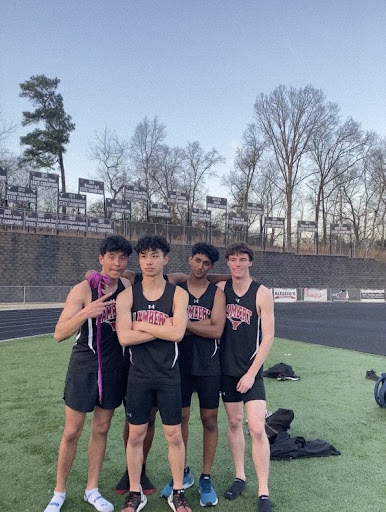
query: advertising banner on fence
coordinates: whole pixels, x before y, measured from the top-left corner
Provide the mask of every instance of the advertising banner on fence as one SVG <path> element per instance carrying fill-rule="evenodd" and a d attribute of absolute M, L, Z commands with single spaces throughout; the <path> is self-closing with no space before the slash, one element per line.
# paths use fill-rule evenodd
<path fill-rule="evenodd" d="M 78 181 L 78 192 L 98 194 L 104 194 L 104 182 L 92 180 L 91 179 L 79 178 Z"/>
<path fill-rule="evenodd" d="M 60 193 L 59 196 L 59 203 L 58 203 L 60 207 L 86 208 L 86 195 L 71 193 Z"/>
<path fill-rule="evenodd" d="M 188 206 L 189 202 L 189 197 L 187 193 L 172 191 L 170 191 L 168 195 L 168 201 L 170 204 L 174 204 Z"/>
<path fill-rule="evenodd" d="M 88 232 L 101 233 L 112 234 L 114 233 L 113 222 L 111 219 L 91 217 L 88 218 L 88 223 L 87 230 Z"/>
<path fill-rule="evenodd" d="M 273 296 L 275 302 L 296 302 L 297 300 L 297 289 L 295 288 L 274 288 Z"/>
<path fill-rule="evenodd" d="M 59 183 L 59 175 L 57 174 L 48 173 L 35 171 L 30 171 L 30 187 L 34 187 L 41 186 L 45 187 L 58 189 Z"/>
<path fill-rule="evenodd" d="M 58 220 L 57 227 L 59 230 L 80 231 L 86 231 L 86 217 L 81 215 L 58 214 Z"/>
<path fill-rule="evenodd" d="M 42 212 L 25 212 L 25 227 L 33 228 L 52 229 L 56 230 L 57 224 L 57 220 L 56 213 L 46 212 L 48 213 Z"/>
<path fill-rule="evenodd" d="M 307 302 L 326 302 L 327 300 L 327 289 L 305 288 L 304 289 L 304 301 Z"/>
<path fill-rule="evenodd" d="M 14 226 L 23 227 L 24 223 L 24 211 L 22 210 L 10 208 L 6 208 L 0 207 L 0 225 L 9 226 Z"/>
<path fill-rule="evenodd" d="M 105 202 L 106 212 L 126 214 L 130 214 L 131 209 L 130 206 L 130 202 L 126 201 L 127 200 L 122 200 L 110 198 L 106 198 Z"/>
<path fill-rule="evenodd" d="M 144 187 L 131 185 L 125 185 L 124 187 L 124 191 L 125 199 L 129 199 L 137 201 L 147 201 L 148 196 L 147 191 L 148 190 Z"/>
<path fill-rule="evenodd" d="M 198 208 L 192 208 L 191 216 L 192 220 L 192 221 L 201 222 L 210 222 L 211 220 L 211 210 L 202 209 Z"/>
<path fill-rule="evenodd" d="M 360 298 L 361 302 L 385 302 L 385 290 L 377 290 L 365 289 L 361 289 L 360 292 Z"/>
<path fill-rule="evenodd" d="M 331 292 L 331 298 L 333 302 L 338 301 L 348 301 L 349 299 L 349 293 L 347 289 L 332 289 Z"/>
<path fill-rule="evenodd" d="M 23 202 L 32 204 L 36 205 L 37 201 L 37 194 L 36 189 L 31 188 L 22 186 L 6 186 L 6 197 L 7 201 L 16 202 Z"/>

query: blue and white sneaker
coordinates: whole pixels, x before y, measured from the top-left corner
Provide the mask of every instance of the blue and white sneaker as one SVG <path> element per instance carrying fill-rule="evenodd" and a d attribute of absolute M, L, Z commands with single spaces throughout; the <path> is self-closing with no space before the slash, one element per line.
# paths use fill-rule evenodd
<path fill-rule="evenodd" d="M 200 505 L 203 507 L 208 507 L 217 505 L 218 501 L 217 495 L 213 487 L 210 477 L 205 477 L 201 476 L 199 480 L 198 488 L 200 495 Z"/>
<path fill-rule="evenodd" d="M 192 473 L 189 467 L 186 467 L 184 471 L 183 484 L 183 489 L 187 489 L 194 485 L 194 478 Z M 173 490 L 173 480 L 172 480 L 162 489 L 161 493 L 161 497 L 165 498 L 166 499 L 170 496 Z"/>

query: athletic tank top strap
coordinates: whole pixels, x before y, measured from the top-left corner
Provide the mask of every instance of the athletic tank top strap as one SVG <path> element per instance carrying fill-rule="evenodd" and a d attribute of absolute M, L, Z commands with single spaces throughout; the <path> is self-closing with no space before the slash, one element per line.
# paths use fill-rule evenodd
<path fill-rule="evenodd" d="M 134 280 L 134 284 L 140 282 L 142 282 L 143 278 L 143 276 L 142 272 L 136 272 L 135 275 Z M 167 274 L 163 274 L 164 279 L 167 281 L 168 281 L 168 276 Z"/>

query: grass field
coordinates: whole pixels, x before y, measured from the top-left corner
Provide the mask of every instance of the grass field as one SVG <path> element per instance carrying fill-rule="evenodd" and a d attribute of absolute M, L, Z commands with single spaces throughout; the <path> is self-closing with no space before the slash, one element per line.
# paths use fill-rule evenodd
<path fill-rule="evenodd" d="M 386 370 L 386 357 L 376 356 L 280 339 L 276 339 L 265 367 L 282 361 L 292 365 L 301 380 L 296 382 L 265 379 L 268 399 L 268 409 L 273 411 L 280 407 L 294 409 L 295 415 L 290 434 L 304 436 L 306 440 L 321 438 L 333 444 L 343 454 L 334 457 L 303 459 L 281 462 L 271 461 L 270 489 L 275 512 L 380 512 L 386 510 L 385 479 L 386 427 L 386 410 L 376 405 L 373 396 L 374 382 L 365 379 L 365 371 L 374 368 L 378 374 Z M 1 461 L 0 466 L 0 511 L 42 512 L 51 496 L 55 483 L 56 457 L 63 426 L 63 383 L 72 342 L 56 344 L 50 335 L 0 344 L 1 375 L 0 384 Z M 220 405 L 220 439 L 212 477 L 219 496 L 218 512 L 234 510 L 255 511 L 257 486 L 250 454 L 250 441 L 247 436 L 246 461 L 248 488 L 236 502 L 227 502 L 221 495 L 234 477 L 231 459 L 226 440 L 226 418 Z M 121 407 L 114 416 L 100 482 L 100 490 L 120 511 L 123 499 L 115 494 L 113 489 L 125 466 L 121 435 L 124 413 Z M 93 512 L 93 508 L 82 500 L 86 477 L 86 455 L 90 421 L 87 421 L 68 484 L 66 501 L 62 512 Z M 154 444 L 148 460 L 148 474 L 159 490 L 170 478 L 164 439 L 158 423 Z M 189 462 L 197 479 L 201 469 L 201 432 L 196 401 L 193 402 Z M 149 512 L 171 510 L 158 493 L 150 497 L 146 508 Z M 194 511 L 201 509 L 196 485 L 186 492 Z"/>

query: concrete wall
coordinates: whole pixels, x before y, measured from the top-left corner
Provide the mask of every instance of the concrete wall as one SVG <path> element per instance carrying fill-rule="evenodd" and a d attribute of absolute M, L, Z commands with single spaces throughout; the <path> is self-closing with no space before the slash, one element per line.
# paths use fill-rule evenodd
<path fill-rule="evenodd" d="M 58 286 L 73 285 L 82 279 L 86 270 L 92 268 L 99 269 L 98 257 L 101 240 L 88 238 L 0 232 L 0 254 L 1 286 Z M 252 275 L 268 287 L 282 287 L 365 288 L 386 289 L 386 264 L 374 260 L 356 259 L 345 257 L 298 255 L 291 253 L 255 252 L 255 259 L 251 271 Z M 190 253 L 190 246 L 172 246 L 167 272 L 183 271 L 189 272 L 187 261 Z M 219 273 L 228 272 L 224 256 L 224 249 L 220 247 L 220 260 L 216 265 L 215 271 Z M 129 269 L 138 270 L 136 253 L 132 254 L 129 263 Z"/>

